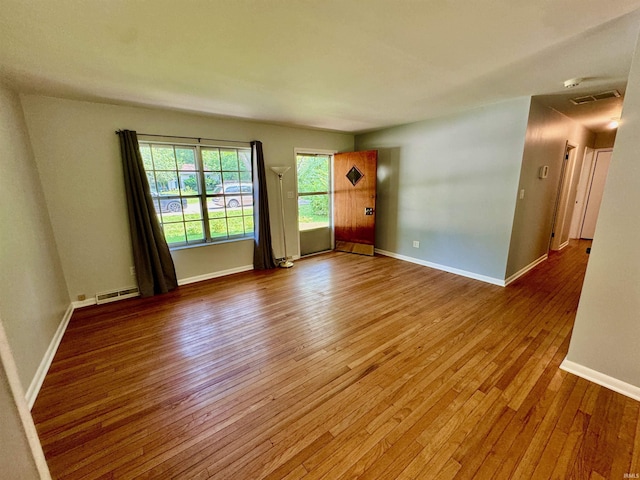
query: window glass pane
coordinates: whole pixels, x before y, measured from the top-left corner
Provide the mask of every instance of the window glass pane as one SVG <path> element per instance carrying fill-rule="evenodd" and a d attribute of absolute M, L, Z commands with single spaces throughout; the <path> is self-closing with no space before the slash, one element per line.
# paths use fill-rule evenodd
<path fill-rule="evenodd" d="M 153 171 L 153 165 L 150 146 L 145 144 L 141 144 L 139 145 L 144 167 L 147 172 Z"/>
<path fill-rule="evenodd" d="M 299 229 L 302 231 L 316 228 L 329 227 L 329 195 L 300 195 L 298 200 L 299 220 Z"/>
<path fill-rule="evenodd" d="M 253 204 L 253 194 L 250 190 L 249 192 L 243 192 L 242 197 L 241 195 L 242 203 L 245 206 L 252 206 Z"/>
<path fill-rule="evenodd" d="M 195 154 L 195 149 L 182 147 L 177 147 L 175 151 L 177 163 L 178 170 L 185 171 L 196 171 Z"/>
<path fill-rule="evenodd" d="M 238 171 L 238 158 L 236 150 L 228 150 L 220 149 L 221 160 L 222 170 L 225 171 Z"/>
<path fill-rule="evenodd" d="M 249 205 L 251 206 L 243 206 L 242 211 L 243 215 L 248 215 L 252 216 L 253 214 L 253 206 Z"/>
<path fill-rule="evenodd" d="M 241 195 L 225 195 L 225 201 L 227 208 L 227 215 L 235 216 L 242 215 Z"/>
<path fill-rule="evenodd" d="M 210 194 L 211 193 L 221 193 L 221 188 L 219 189 L 222 185 L 222 174 L 217 172 L 208 172 L 203 175 L 205 175 L 206 193 Z"/>
<path fill-rule="evenodd" d="M 210 212 L 210 217 L 213 211 L 216 213 L 215 217 L 223 217 L 225 214 L 224 209 L 225 205 L 225 201 L 224 196 L 217 196 L 213 197 L 209 197 L 207 200 L 207 207 Z"/>
<path fill-rule="evenodd" d="M 152 152 L 154 167 L 157 170 L 177 170 L 174 153 L 174 150 L 172 146 L 152 145 Z"/>
<path fill-rule="evenodd" d="M 208 216 L 210 219 L 215 218 L 224 218 L 226 213 L 224 207 L 224 197 L 215 197 L 213 198 L 209 198 L 207 204 L 208 212 Z M 218 200 L 218 203 L 213 202 Z"/>
<path fill-rule="evenodd" d="M 173 222 L 180 222 L 184 220 L 183 209 L 186 205 L 186 199 L 182 199 L 173 197 L 175 198 L 160 198 L 159 201 L 160 209 L 162 216 L 162 222 L 166 223 Z"/>
<path fill-rule="evenodd" d="M 199 198 L 186 198 L 187 204 L 183 209 L 184 215 L 185 220 L 199 220 L 203 218 L 202 209 L 201 203 Z"/>
<path fill-rule="evenodd" d="M 178 177 L 176 171 L 156 171 L 156 177 L 157 193 L 162 196 L 163 195 L 179 195 L 179 190 Z"/>
<path fill-rule="evenodd" d="M 252 182 L 252 176 L 250 171 L 241 171 L 239 177 L 240 175 L 240 178 L 241 182 L 251 184 Z"/>
<path fill-rule="evenodd" d="M 242 216 L 238 217 L 229 217 L 228 220 L 229 236 L 232 236 L 244 234 L 244 226 L 243 217 Z"/>
<path fill-rule="evenodd" d="M 157 196 L 157 188 L 155 178 L 153 171 L 146 171 L 146 174 L 152 196 Z"/>
<path fill-rule="evenodd" d="M 228 237 L 226 218 L 219 219 L 215 218 L 210 220 L 210 227 L 211 237 L 219 239 L 220 238 L 224 238 Z"/>
<path fill-rule="evenodd" d="M 183 195 L 192 195 L 200 193 L 199 183 L 199 179 L 196 173 L 186 173 L 180 172 L 179 176 L 180 180 L 180 190 Z"/>
<path fill-rule="evenodd" d="M 254 231 L 254 221 L 253 216 L 245 216 L 244 218 L 245 228 L 245 232 L 248 233 L 253 233 Z"/>
<path fill-rule="evenodd" d="M 221 170 L 220 158 L 220 154 L 218 149 L 203 148 L 201 151 L 203 164 L 204 171 L 218 170 L 217 171 Z"/>
<path fill-rule="evenodd" d="M 186 243 L 186 239 L 184 225 L 183 223 L 171 223 L 169 224 L 164 224 L 163 228 L 166 240 L 169 244 L 182 243 L 182 244 Z"/>
<path fill-rule="evenodd" d="M 238 150 L 239 170 L 243 172 L 251 172 L 252 168 L 251 161 L 251 155 L 249 150 Z"/>
<path fill-rule="evenodd" d="M 238 184 L 239 182 L 239 174 L 236 170 L 236 172 L 223 172 L 223 182 L 224 184 Z"/>
<path fill-rule="evenodd" d="M 187 235 L 187 240 L 190 242 L 204 241 L 204 232 L 203 228 L 202 221 L 191 221 L 189 222 L 185 222 L 185 226 Z"/>
<path fill-rule="evenodd" d="M 326 192 L 329 190 L 329 156 L 310 156 L 298 155 L 297 160 L 298 188 L 299 193 Z"/>

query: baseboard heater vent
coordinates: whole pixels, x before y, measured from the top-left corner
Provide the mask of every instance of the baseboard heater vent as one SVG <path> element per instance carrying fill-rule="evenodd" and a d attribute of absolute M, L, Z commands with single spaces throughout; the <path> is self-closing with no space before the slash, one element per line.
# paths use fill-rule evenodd
<path fill-rule="evenodd" d="M 107 292 L 100 293 L 96 294 L 96 303 L 98 305 L 107 303 L 128 298 L 131 298 L 139 296 L 139 291 L 138 287 L 130 287 L 125 289 Z"/>

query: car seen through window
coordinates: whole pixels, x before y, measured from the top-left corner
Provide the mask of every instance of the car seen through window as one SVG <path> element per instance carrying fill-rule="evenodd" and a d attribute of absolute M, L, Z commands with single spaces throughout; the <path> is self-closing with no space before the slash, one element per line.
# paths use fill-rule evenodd
<path fill-rule="evenodd" d="M 231 183 L 216 187 L 214 191 L 214 196 L 212 199 L 212 204 L 216 207 L 221 208 L 225 206 L 229 208 L 237 208 L 241 206 L 249 206 L 253 205 L 253 197 L 252 184 L 247 183 L 239 184 L 235 184 Z"/>

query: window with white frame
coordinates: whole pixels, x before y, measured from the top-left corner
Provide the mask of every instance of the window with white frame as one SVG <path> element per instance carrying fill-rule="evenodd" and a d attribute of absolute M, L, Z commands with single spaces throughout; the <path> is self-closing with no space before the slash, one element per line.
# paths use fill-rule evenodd
<path fill-rule="evenodd" d="M 303 231 L 321 228 L 327 228 L 331 226 L 331 201 L 330 194 L 331 172 L 331 154 L 296 153 L 297 165 L 298 199 L 298 216 L 299 230 Z"/>
<path fill-rule="evenodd" d="M 254 236 L 251 150 L 247 147 L 225 147 L 149 142 L 140 140 L 139 145 L 157 215 L 169 247 L 176 247 L 250 237 Z"/>

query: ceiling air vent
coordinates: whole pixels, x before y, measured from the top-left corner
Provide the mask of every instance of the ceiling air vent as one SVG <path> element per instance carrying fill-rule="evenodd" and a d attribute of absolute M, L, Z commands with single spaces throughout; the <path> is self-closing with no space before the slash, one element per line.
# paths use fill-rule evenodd
<path fill-rule="evenodd" d="M 610 90 L 612 91 L 608 91 L 597 94 L 594 94 L 593 96 L 595 100 L 602 100 L 612 98 L 616 98 L 620 97 L 620 93 L 616 90 Z"/>
<path fill-rule="evenodd" d="M 570 99 L 571 102 L 575 105 L 579 105 L 593 102 L 601 100 L 613 98 L 617 98 L 621 96 L 617 90 L 611 90 L 591 95 L 583 96 Z"/>

